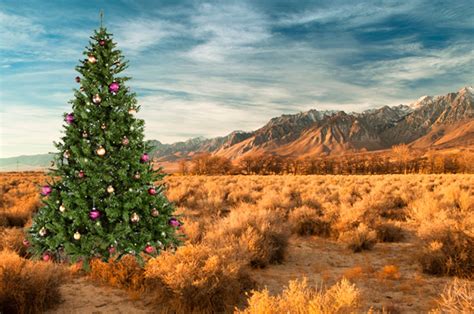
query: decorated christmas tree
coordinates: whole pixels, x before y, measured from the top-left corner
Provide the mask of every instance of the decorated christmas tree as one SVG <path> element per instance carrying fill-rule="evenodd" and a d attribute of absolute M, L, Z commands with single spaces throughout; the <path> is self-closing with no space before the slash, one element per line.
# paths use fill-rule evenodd
<path fill-rule="evenodd" d="M 55 155 L 48 184 L 41 188 L 43 205 L 35 216 L 26 242 L 34 256 L 42 259 L 74 262 L 80 260 L 87 262 L 91 257 L 108 258 L 132 254 L 141 259 L 143 255 L 157 255 L 162 249 L 174 248 L 182 242 L 176 230 L 181 224 L 178 217 L 173 216 L 174 207 L 164 195 L 164 184 L 154 184 L 162 180 L 163 175 L 160 169 L 154 170 L 148 152 L 150 148 L 144 140 L 144 121 L 135 117 L 139 107 L 134 95 L 124 84 L 131 78 L 119 75 L 128 66 L 110 33 L 101 25 L 100 29 L 95 31 L 84 53 L 85 57 L 75 69 L 81 74 L 74 79 L 79 85 L 72 102 L 72 112 L 65 114 L 64 137 L 55 145 L 59 152 Z"/>

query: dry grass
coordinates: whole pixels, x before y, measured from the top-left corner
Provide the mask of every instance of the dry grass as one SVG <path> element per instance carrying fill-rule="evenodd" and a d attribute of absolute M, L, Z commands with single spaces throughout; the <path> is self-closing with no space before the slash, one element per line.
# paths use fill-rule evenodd
<path fill-rule="evenodd" d="M 376 239 L 377 239 L 375 231 L 368 228 L 365 224 L 361 223 L 356 229 L 342 233 L 339 238 L 342 241 L 347 244 L 345 245 L 354 252 L 360 252 L 364 250 L 371 250 L 376 243 Z"/>
<path fill-rule="evenodd" d="M 456 278 L 448 284 L 445 287 L 438 300 L 438 307 L 430 313 L 474 313 L 474 283 L 467 281 L 463 281 Z"/>
<path fill-rule="evenodd" d="M 6 250 L 0 251 L 0 313 L 42 313 L 46 310 L 53 307 L 60 302 L 59 285 L 64 280 L 65 272 L 60 268 L 52 263 L 34 262 L 23 259 L 13 252 Z"/>
<path fill-rule="evenodd" d="M 179 313 L 209 313 L 229 311 L 239 301 L 240 293 L 252 285 L 246 267 L 246 261 L 240 258 L 231 247 L 217 250 L 203 245 L 188 245 L 177 249 L 175 254 L 167 252 L 149 261 L 146 266 L 145 276 L 147 285 L 156 305 L 161 305 L 165 304 L 174 309 Z"/>
<path fill-rule="evenodd" d="M 324 220 L 322 216 L 322 211 L 308 206 L 303 206 L 293 209 L 290 213 L 288 219 L 291 226 L 292 232 L 301 236 L 310 235 L 316 235 L 326 237 L 330 235 L 331 231 L 331 227 L 330 222 Z"/>
<path fill-rule="evenodd" d="M 333 286 L 326 290 L 320 289 L 313 289 L 308 286 L 306 278 L 301 281 L 296 280 L 290 282 L 287 288 L 283 291 L 281 295 L 271 296 L 268 290 L 258 291 L 254 291 L 248 301 L 248 307 L 242 311 L 237 311 L 237 313 L 254 314 L 267 313 L 265 314 L 296 313 L 316 313 L 326 314 L 341 313 L 347 313 L 356 311 L 360 294 L 358 289 L 345 278 Z"/>

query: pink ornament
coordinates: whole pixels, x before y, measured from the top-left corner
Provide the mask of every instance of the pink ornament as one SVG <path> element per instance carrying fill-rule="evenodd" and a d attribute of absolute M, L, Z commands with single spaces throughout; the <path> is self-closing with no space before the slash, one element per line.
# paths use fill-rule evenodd
<path fill-rule="evenodd" d="M 72 124 L 73 123 L 75 118 L 74 119 L 74 114 L 72 113 L 70 113 L 66 115 L 65 120 L 68 124 Z"/>
<path fill-rule="evenodd" d="M 152 245 L 147 245 L 144 250 L 146 250 L 144 251 L 148 254 L 150 254 L 154 252 L 154 247 L 150 246 Z"/>
<path fill-rule="evenodd" d="M 51 194 L 52 190 L 52 188 L 50 186 L 46 185 L 41 188 L 41 193 L 43 196 L 47 196 L 47 195 Z"/>
<path fill-rule="evenodd" d="M 78 174 L 79 178 L 84 178 L 85 174 L 84 171 L 80 170 Z"/>
<path fill-rule="evenodd" d="M 42 257 L 43 261 L 47 262 L 50 261 L 51 257 L 49 253 L 44 253 Z"/>
<path fill-rule="evenodd" d="M 116 251 L 115 247 L 111 246 L 108 250 L 111 255 L 115 253 Z"/>
<path fill-rule="evenodd" d="M 94 207 L 92 211 L 90 211 L 89 216 L 92 220 L 98 220 L 96 219 L 100 218 L 101 215 L 100 212 L 96 209 Z"/>
<path fill-rule="evenodd" d="M 148 189 L 148 193 L 151 195 L 156 195 L 156 189 L 152 187 Z"/>
<path fill-rule="evenodd" d="M 29 247 L 30 245 L 30 241 L 29 243 L 28 239 L 24 239 L 23 242 L 22 242 L 25 247 Z"/>
<path fill-rule="evenodd" d="M 109 90 L 112 94 L 116 94 L 118 91 L 120 87 L 120 85 L 116 82 L 114 82 L 109 85 Z"/>
<path fill-rule="evenodd" d="M 149 155 L 146 153 L 145 153 L 141 156 L 140 161 L 144 163 L 144 162 L 148 162 L 149 160 Z"/>
<path fill-rule="evenodd" d="M 176 218 L 172 217 L 173 218 L 170 218 L 168 222 L 169 224 L 170 225 L 174 227 L 178 227 L 182 225 L 181 224 Z"/>
<path fill-rule="evenodd" d="M 104 46 L 106 42 L 104 41 L 106 40 L 100 40 L 99 43 L 100 46 Z"/>

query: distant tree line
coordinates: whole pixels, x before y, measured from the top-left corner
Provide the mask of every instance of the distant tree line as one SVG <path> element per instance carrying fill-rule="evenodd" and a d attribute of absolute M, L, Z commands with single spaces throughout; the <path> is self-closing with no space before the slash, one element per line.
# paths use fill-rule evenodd
<path fill-rule="evenodd" d="M 189 175 L 211 175 L 242 174 L 247 175 L 298 174 L 305 175 L 316 174 L 320 175 L 329 174 L 386 174 L 431 173 L 474 173 L 474 153 L 449 154 L 432 151 L 422 155 L 411 151 L 405 144 L 392 147 L 391 153 L 366 153 L 336 156 L 313 156 L 301 158 L 285 157 L 269 154 L 249 154 L 234 162 L 225 157 L 212 155 L 207 153 L 200 154 L 189 160 L 180 160 L 178 173 Z"/>

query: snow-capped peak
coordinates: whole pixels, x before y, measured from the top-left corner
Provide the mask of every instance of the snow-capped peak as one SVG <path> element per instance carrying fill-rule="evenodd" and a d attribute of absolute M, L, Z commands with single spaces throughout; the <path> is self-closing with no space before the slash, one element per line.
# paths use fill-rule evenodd
<path fill-rule="evenodd" d="M 432 102 L 434 97 L 426 95 L 421 97 L 416 101 L 408 106 L 414 110 L 415 110 L 422 107 L 427 104 Z"/>
<path fill-rule="evenodd" d="M 471 95 L 474 94 L 474 87 L 472 86 L 467 86 L 465 87 L 460 90 L 459 89 L 459 93 L 465 94 L 466 93 L 470 93 Z"/>

